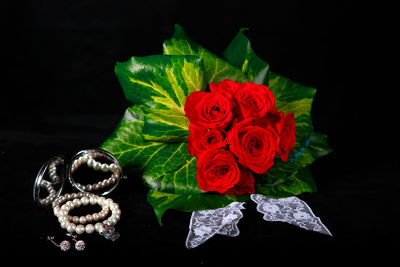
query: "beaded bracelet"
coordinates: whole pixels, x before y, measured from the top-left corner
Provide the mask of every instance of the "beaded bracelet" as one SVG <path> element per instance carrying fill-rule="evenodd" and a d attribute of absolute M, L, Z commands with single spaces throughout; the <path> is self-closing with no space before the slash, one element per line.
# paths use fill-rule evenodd
<path fill-rule="evenodd" d="M 54 201 L 53 208 L 54 213 L 58 218 L 58 220 L 62 228 L 65 229 L 70 233 L 76 232 L 78 234 L 86 233 L 90 234 L 96 231 L 107 239 L 114 241 L 119 238 L 119 233 L 115 231 L 114 225 L 120 220 L 121 211 L 118 204 L 114 202 L 111 198 L 105 198 L 94 194 L 81 192 L 62 196 Z M 111 211 L 111 216 L 102 222 L 98 222 L 94 225 L 90 223 L 85 226 L 86 223 L 104 219 L 107 215 L 102 216 L 90 215 L 82 216 L 78 219 L 80 224 L 76 225 L 68 214 L 73 209 L 82 205 L 84 206 L 89 204 L 94 205 L 99 204 L 102 208 L 102 212 L 108 209 Z M 66 203 L 61 205 L 60 204 L 66 202 Z"/>

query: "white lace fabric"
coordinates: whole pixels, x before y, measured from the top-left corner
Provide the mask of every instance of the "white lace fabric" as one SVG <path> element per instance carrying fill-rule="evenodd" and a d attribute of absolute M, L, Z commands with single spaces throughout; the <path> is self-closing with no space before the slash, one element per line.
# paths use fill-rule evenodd
<path fill-rule="evenodd" d="M 189 231 L 186 241 L 186 248 L 194 248 L 202 244 L 216 234 L 226 235 L 232 237 L 238 236 L 240 232 L 237 225 L 239 221 L 243 216 L 242 211 L 244 202 L 234 202 L 226 207 L 213 210 L 206 210 L 193 212 L 190 220 Z M 267 221 L 275 221 L 288 223 L 310 231 L 314 231 L 328 235 L 332 234 L 321 221 L 319 217 L 316 217 L 309 206 L 303 201 L 296 197 L 273 199 L 257 194 L 252 194 L 251 198 L 257 205 L 257 210 L 264 215 L 263 219 Z"/>
<path fill-rule="evenodd" d="M 279 199 L 268 198 L 262 195 L 252 194 L 251 198 L 257 205 L 257 209 L 260 213 L 264 214 L 263 218 L 267 221 L 276 221 L 288 223 L 299 227 L 307 230 L 314 231 L 324 234 L 331 235 L 330 231 L 327 228 L 321 221 L 319 217 L 316 217 L 309 206 L 305 202 L 300 199 L 296 197 L 281 198 Z"/>
<path fill-rule="evenodd" d="M 203 243 L 210 238 L 216 234 L 226 235 L 232 237 L 239 235 L 240 232 L 237 225 L 239 221 L 243 216 L 242 212 L 239 210 L 244 209 L 243 202 L 234 202 L 226 207 L 213 210 L 208 210 L 196 211 L 192 213 L 191 219 L 189 227 L 189 233 L 186 240 L 186 248 L 193 248 Z"/>

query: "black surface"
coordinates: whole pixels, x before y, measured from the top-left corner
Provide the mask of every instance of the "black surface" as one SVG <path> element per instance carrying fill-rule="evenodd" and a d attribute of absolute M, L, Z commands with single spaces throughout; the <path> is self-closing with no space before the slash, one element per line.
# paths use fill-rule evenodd
<path fill-rule="evenodd" d="M 394 257 L 399 236 L 398 217 L 399 168 L 398 135 L 395 127 L 398 122 L 394 94 L 397 84 L 389 82 L 391 65 L 384 64 L 381 59 L 394 60 L 389 48 L 393 47 L 391 7 L 330 1 L 266 1 L 237 3 L 230 1 L 191 4 L 185 1 L 9 1 L 2 6 L 3 75 L 0 100 L 0 118 L 1 238 L 6 245 L 1 252 L 2 256 L 23 256 L 32 253 L 49 256 L 89 256 L 93 261 L 118 256 L 136 263 L 144 259 L 151 263 L 176 263 L 198 264 L 256 262 L 262 257 L 266 265 L 274 261 L 323 264 L 334 261 L 343 262 L 377 258 L 381 262 Z M 114 62 L 127 60 L 131 56 L 142 56 L 162 53 L 162 41 L 172 34 L 174 22 L 181 24 L 194 39 L 213 52 L 220 54 L 241 27 L 250 27 L 248 33 L 257 54 L 268 62 L 273 70 L 301 83 L 318 88 L 313 107 L 313 122 L 316 131 L 328 134 L 333 153 L 311 165 L 318 187 L 318 193 L 300 195 L 333 233 L 333 238 L 280 223 L 266 223 L 250 201 L 245 206 L 244 217 L 239 224 L 241 234 L 234 239 L 217 235 L 196 249 L 189 250 L 184 247 L 191 213 L 167 211 L 161 228 L 146 198 L 147 191 L 138 178 L 131 175 L 112 196 L 122 209 L 122 219 L 117 225 L 121 238 L 115 244 L 94 236 L 84 237 L 88 244 L 85 252 L 62 252 L 41 238 L 53 233 L 60 242 L 64 237 L 56 218 L 48 211 L 35 208 L 32 199 L 33 182 L 41 165 L 52 156 L 60 154 L 70 158 L 81 149 L 98 147 L 111 133 L 129 104 L 125 99 L 113 72 Z"/>

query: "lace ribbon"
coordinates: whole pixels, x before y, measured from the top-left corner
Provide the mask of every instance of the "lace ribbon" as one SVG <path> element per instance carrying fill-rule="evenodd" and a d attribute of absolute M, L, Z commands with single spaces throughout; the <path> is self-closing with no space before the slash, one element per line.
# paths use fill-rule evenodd
<path fill-rule="evenodd" d="M 213 210 L 205 210 L 193 212 L 190 220 L 189 231 L 186 241 L 186 248 L 192 248 L 197 247 L 209 239 L 216 234 L 226 235 L 232 237 L 239 235 L 240 232 L 237 225 L 239 221 L 243 216 L 242 211 L 244 202 L 234 202 L 226 207 Z M 264 214 L 263 218 L 267 221 L 276 221 L 288 223 L 310 231 L 315 231 L 323 234 L 332 235 L 326 227 L 319 218 L 315 216 L 309 206 L 303 201 L 296 197 L 283 198 L 277 199 L 268 198 L 262 195 L 252 193 L 251 198 L 257 205 L 257 209 L 260 213 Z"/>

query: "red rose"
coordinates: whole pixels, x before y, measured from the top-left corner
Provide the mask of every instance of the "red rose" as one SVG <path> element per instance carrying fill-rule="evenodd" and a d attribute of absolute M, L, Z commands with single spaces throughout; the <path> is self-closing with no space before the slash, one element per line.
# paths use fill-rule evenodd
<path fill-rule="evenodd" d="M 240 180 L 241 174 L 237 161 L 233 154 L 227 150 L 215 151 L 217 150 L 207 150 L 201 154 L 197 162 L 197 171 L 196 176 L 200 189 L 204 191 L 215 191 L 221 193 L 221 194 L 234 187 Z"/>
<path fill-rule="evenodd" d="M 272 167 L 274 163 L 274 158 L 279 148 L 279 143 L 280 141 L 279 134 L 282 122 L 279 116 L 271 116 L 264 119 L 247 119 L 234 124 L 229 134 L 229 149 L 238 159 L 239 163 L 255 172 L 255 173 L 262 174 Z"/>
<path fill-rule="evenodd" d="M 295 130 L 296 132 L 294 117 L 294 113 L 288 113 L 282 116 L 283 123 L 280 135 L 280 142 L 279 149 L 277 153 L 284 162 L 288 161 L 289 152 L 292 150 L 296 142 L 296 137 Z"/>
<path fill-rule="evenodd" d="M 239 89 L 240 89 L 246 84 L 244 83 L 240 83 L 228 80 L 224 80 L 218 83 L 210 83 L 209 86 L 211 92 L 219 93 L 225 96 L 230 99 L 234 98 L 233 97 Z"/>
<path fill-rule="evenodd" d="M 187 149 L 190 155 L 195 156 L 197 159 L 203 151 L 208 150 L 217 150 L 225 147 L 227 144 L 228 139 L 227 139 L 225 131 L 221 131 L 217 129 L 213 129 L 209 130 L 208 128 L 194 125 L 195 124 L 189 124 L 189 130 L 191 133 L 188 138 L 188 144 Z"/>
<path fill-rule="evenodd" d="M 256 84 L 250 82 L 244 84 L 246 85 L 235 93 L 234 98 L 237 104 L 236 108 L 235 113 L 239 118 L 244 119 L 252 117 L 253 118 L 261 118 L 267 115 L 267 113 L 274 109 L 275 100 L 274 96 L 267 86 Z"/>
<path fill-rule="evenodd" d="M 255 191 L 254 186 L 255 180 L 250 170 L 240 165 L 241 177 L 238 183 L 231 189 L 230 189 L 224 193 L 227 194 L 231 194 L 242 195 L 247 193 L 252 195 Z"/>
<path fill-rule="evenodd" d="M 234 103 L 229 99 L 223 95 L 218 93 L 198 91 L 195 91 L 188 96 L 185 103 L 185 111 L 186 115 L 191 123 L 209 128 L 224 129 L 231 121 L 233 117 L 232 110 Z"/>
<path fill-rule="evenodd" d="M 276 109 L 274 105 L 275 103 L 275 97 L 267 86 L 256 84 L 251 82 L 243 83 L 239 83 L 227 80 L 225 80 L 218 83 L 212 83 L 209 85 L 211 92 L 214 92 L 222 94 L 230 99 L 234 99 L 237 105 L 236 105 L 234 114 L 240 119 L 245 119 L 250 117 L 257 118 L 261 118 L 267 115 L 267 113 Z"/>

